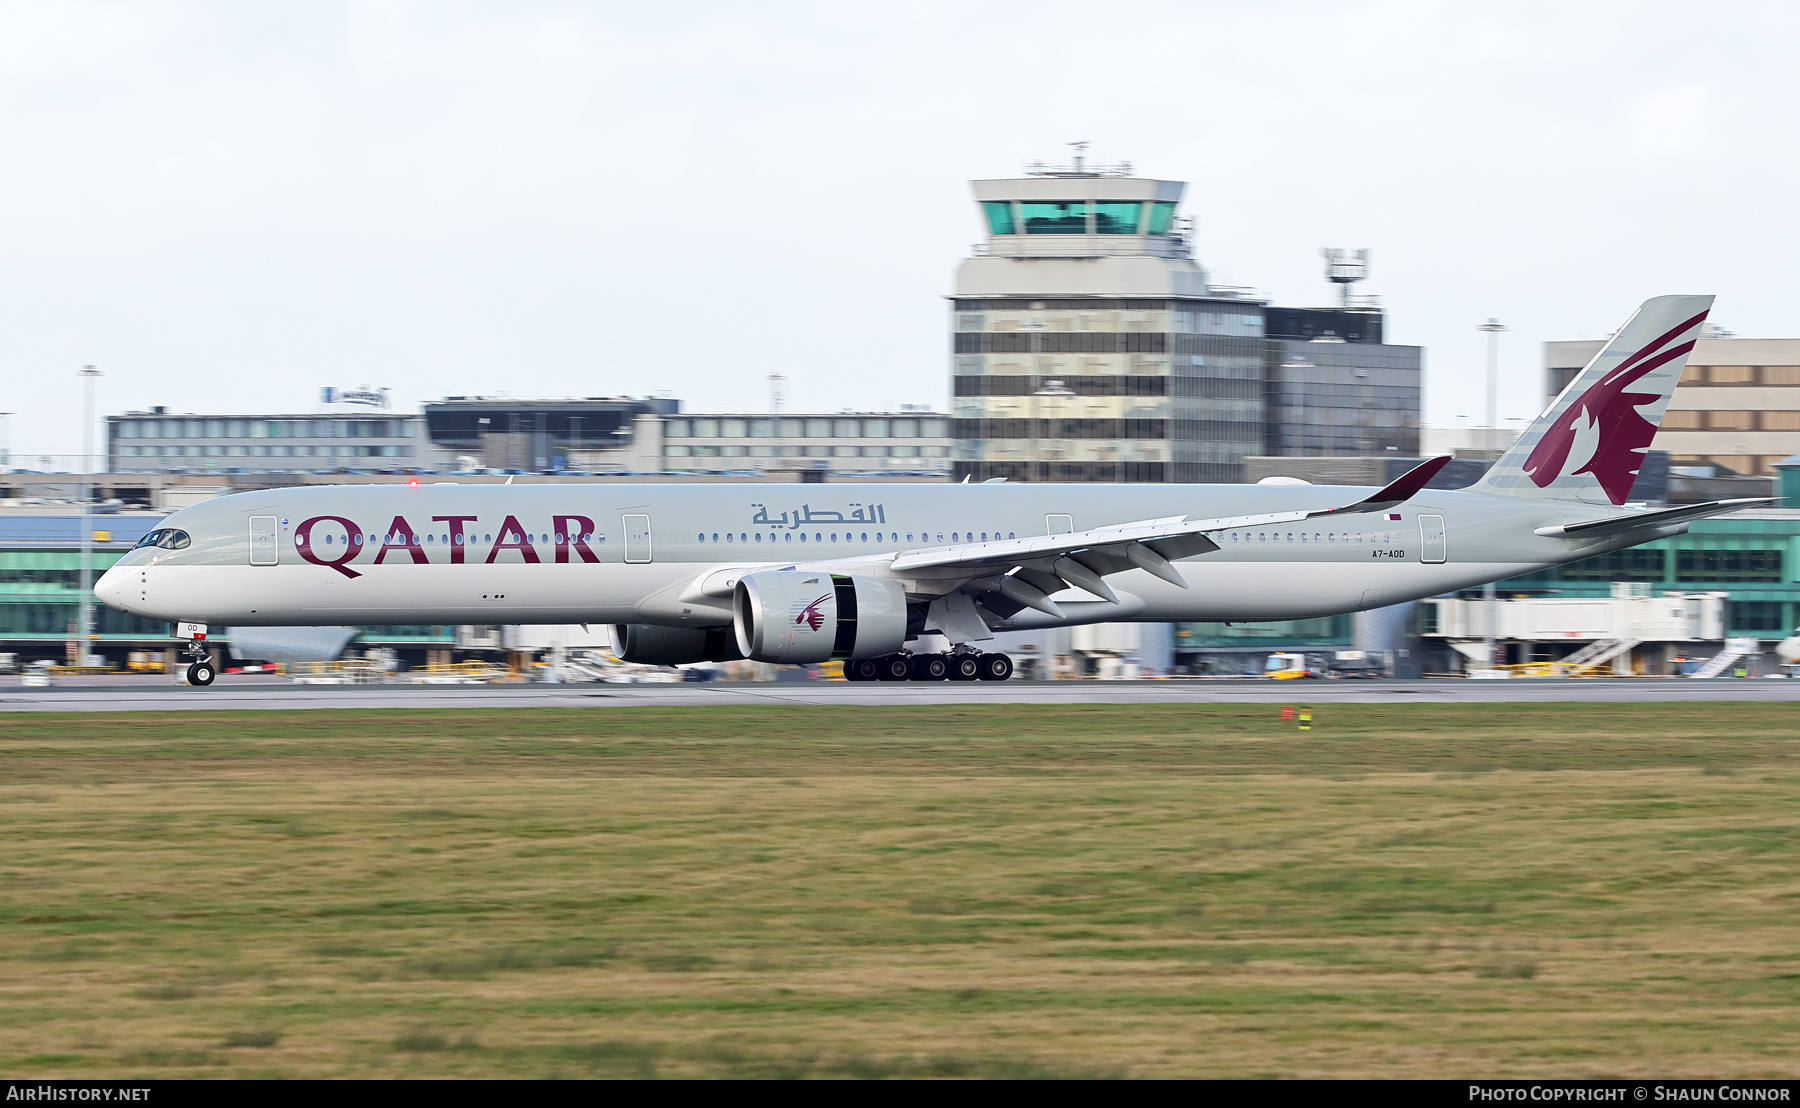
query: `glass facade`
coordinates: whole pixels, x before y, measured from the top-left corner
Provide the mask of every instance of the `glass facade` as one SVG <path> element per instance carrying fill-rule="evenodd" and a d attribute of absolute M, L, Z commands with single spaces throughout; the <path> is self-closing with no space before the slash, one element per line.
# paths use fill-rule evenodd
<path fill-rule="evenodd" d="M 1261 452 L 1264 400 L 1260 305 L 1226 301 L 1156 299 L 959 300 L 955 303 L 952 378 L 956 479 L 991 480 L 1158 482 L 1230 481 L 1240 479 L 1244 457 Z"/>
<path fill-rule="evenodd" d="M 989 233 L 996 236 L 1018 234 L 1021 222 L 1026 234 L 1084 235 L 1091 233 L 1106 235 L 1168 235 L 1172 228 L 1176 206 L 1175 202 L 1095 201 L 1070 200 L 1066 201 L 982 201 L 981 205 Z"/>
<path fill-rule="evenodd" d="M 109 466 L 115 472 L 272 471 L 378 469 L 384 464 L 369 459 L 410 459 L 421 456 L 424 421 L 419 417 L 375 418 L 189 419 L 138 414 L 108 418 Z"/>
<path fill-rule="evenodd" d="M 1025 201 L 1018 204 L 1027 235 L 1048 234 L 1077 235 L 1086 234 L 1088 229 L 1087 205 L 1085 201 Z"/>
<path fill-rule="evenodd" d="M 1141 202 L 1118 202 L 1102 201 L 1094 204 L 1095 232 L 1099 234 L 1138 235 L 1142 206 Z"/>
<path fill-rule="evenodd" d="M 949 420 L 941 415 L 881 416 L 843 415 L 830 417 L 742 418 L 699 416 L 665 420 L 663 455 L 667 469 L 737 472 L 784 467 L 783 463 L 765 463 L 746 459 L 829 459 L 828 469 L 840 472 L 947 472 Z M 739 437 L 764 441 L 740 445 L 720 441 Z"/>
<path fill-rule="evenodd" d="M 1422 391 L 1422 351 L 1417 347 L 1380 345 L 1366 342 L 1308 342 L 1270 338 L 1266 343 L 1268 426 L 1266 453 L 1278 456 L 1362 456 L 1385 453 L 1415 457 L 1419 452 Z"/>

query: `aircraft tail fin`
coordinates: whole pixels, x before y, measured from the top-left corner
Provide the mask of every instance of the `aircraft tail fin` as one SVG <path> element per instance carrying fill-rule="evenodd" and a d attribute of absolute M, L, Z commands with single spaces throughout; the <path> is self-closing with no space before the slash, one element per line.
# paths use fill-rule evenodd
<path fill-rule="evenodd" d="M 1624 504 L 1715 298 L 1709 295 L 1668 295 L 1648 299 L 1474 488 L 1486 493 Z"/>

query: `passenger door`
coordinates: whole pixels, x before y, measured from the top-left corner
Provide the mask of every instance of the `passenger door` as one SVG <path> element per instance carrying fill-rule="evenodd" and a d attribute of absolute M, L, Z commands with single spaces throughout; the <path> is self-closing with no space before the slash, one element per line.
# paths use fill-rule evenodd
<path fill-rule="evenodd" d="M 251 516 L 249 520 L 249 563 L 254 566 L 273 566 L 278 564 L 279 556 L 277 540 L 276 516 Z"/>
<path fill-rule="evenodd" d="M 1446 562 L 1447 553 L 1447 539 L 1442 515 L 1428 514 L 1418 516 L 1421 533 L 1421 562 L 1429 564 Z"/>
<path fill-rule="evenodd" d="M 650 524 L 650 517 L 646 514 L 624 514 L 623 519 L 623 527 L 625 535 L 625 553 L 624 562 L 629 563 L 648 563 L 652 561 L 653 548 Z"/>

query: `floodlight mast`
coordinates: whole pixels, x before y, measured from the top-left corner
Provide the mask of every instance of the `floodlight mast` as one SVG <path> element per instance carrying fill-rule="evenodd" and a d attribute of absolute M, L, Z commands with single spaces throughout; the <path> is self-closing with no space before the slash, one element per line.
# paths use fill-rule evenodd
<path fill-rule="evenodd" d="M 1495 318 L 1491 317 L 1477 329 L 1488 335 L 1488 351 L 1486 413 L 1488 429 L 1487 444 L 1490 450 L 1501 450 L 1502 446 L 1497 429 L 1498 421 L 1497 408 L 1498 348 L 1499 335 L 1508 329 Z M 1490 581 L 1484 585 L 1483 594 L 1486 627 L 1485 640 L 1488 658 L 1487 663 L 1490 668 L 1495 665 L 1497 609 L 1496 584 Z"/>
<path fill-rule="evenodd" d="M 94 380 L 103 374 L 92 364 L 84 366 L 78 373 L 84 384 L 83 452 L 79 501 L 80 519 L 80 598 L 77 629 L 78 653 L 71 663 L 82 667 L 87 664 L 93 638 L 92 545 L 91 512 L 93 459 Z"/>

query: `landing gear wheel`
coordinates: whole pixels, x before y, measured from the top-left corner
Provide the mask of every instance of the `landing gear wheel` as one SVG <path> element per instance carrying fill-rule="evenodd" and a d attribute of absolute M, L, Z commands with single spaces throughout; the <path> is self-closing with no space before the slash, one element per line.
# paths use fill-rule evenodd
<path fill-rule="evenodd" d="M 949 663 L 948 679 L 952 681 L 973 681 L 979 679 L 982 672 L 979 657 L 974 654 L 963 653 L 950 656 Z"/>
<path fill-rule="evenodd" d="M 856 682 L 875 681 L 881 679 L 881 659 L 861 659 L 859 660 L 849 660 L 844 663 L 844 675 L 847 681 Z"/>
<path fill-rule="evenodd" d="M 1014 669 L 1012 661 L 1008 655 L 1001 653 L 984 653 L 977 658 L 979 679 L 987 681 L 1004 681 L 1010 678 Z"/>
<path fill-rule="evenodd" d="M 186 678 L 191 685 L 200 686 L 208 686 L 213 683 L 216 673 L 213 665 L 209 662 L 198 662 L 188 668 Z"/>
<path fill-rule="evenodd" d="M 908 679 L 910 672 L 909 658 L 904 655 L 897 654 L 884 657 L 877 660 L 878 670 L 878 680 L 891 682 L 904 681 Z"/>
<path fill-rule="evenodd" d="M 910 668 L 909 679 L 913 681 L 938 681 L 945 680 L 949 671 L 949 663 L 945 656 L 940 654 L 922 654 L 913 656 L 910 660 Z"/>

